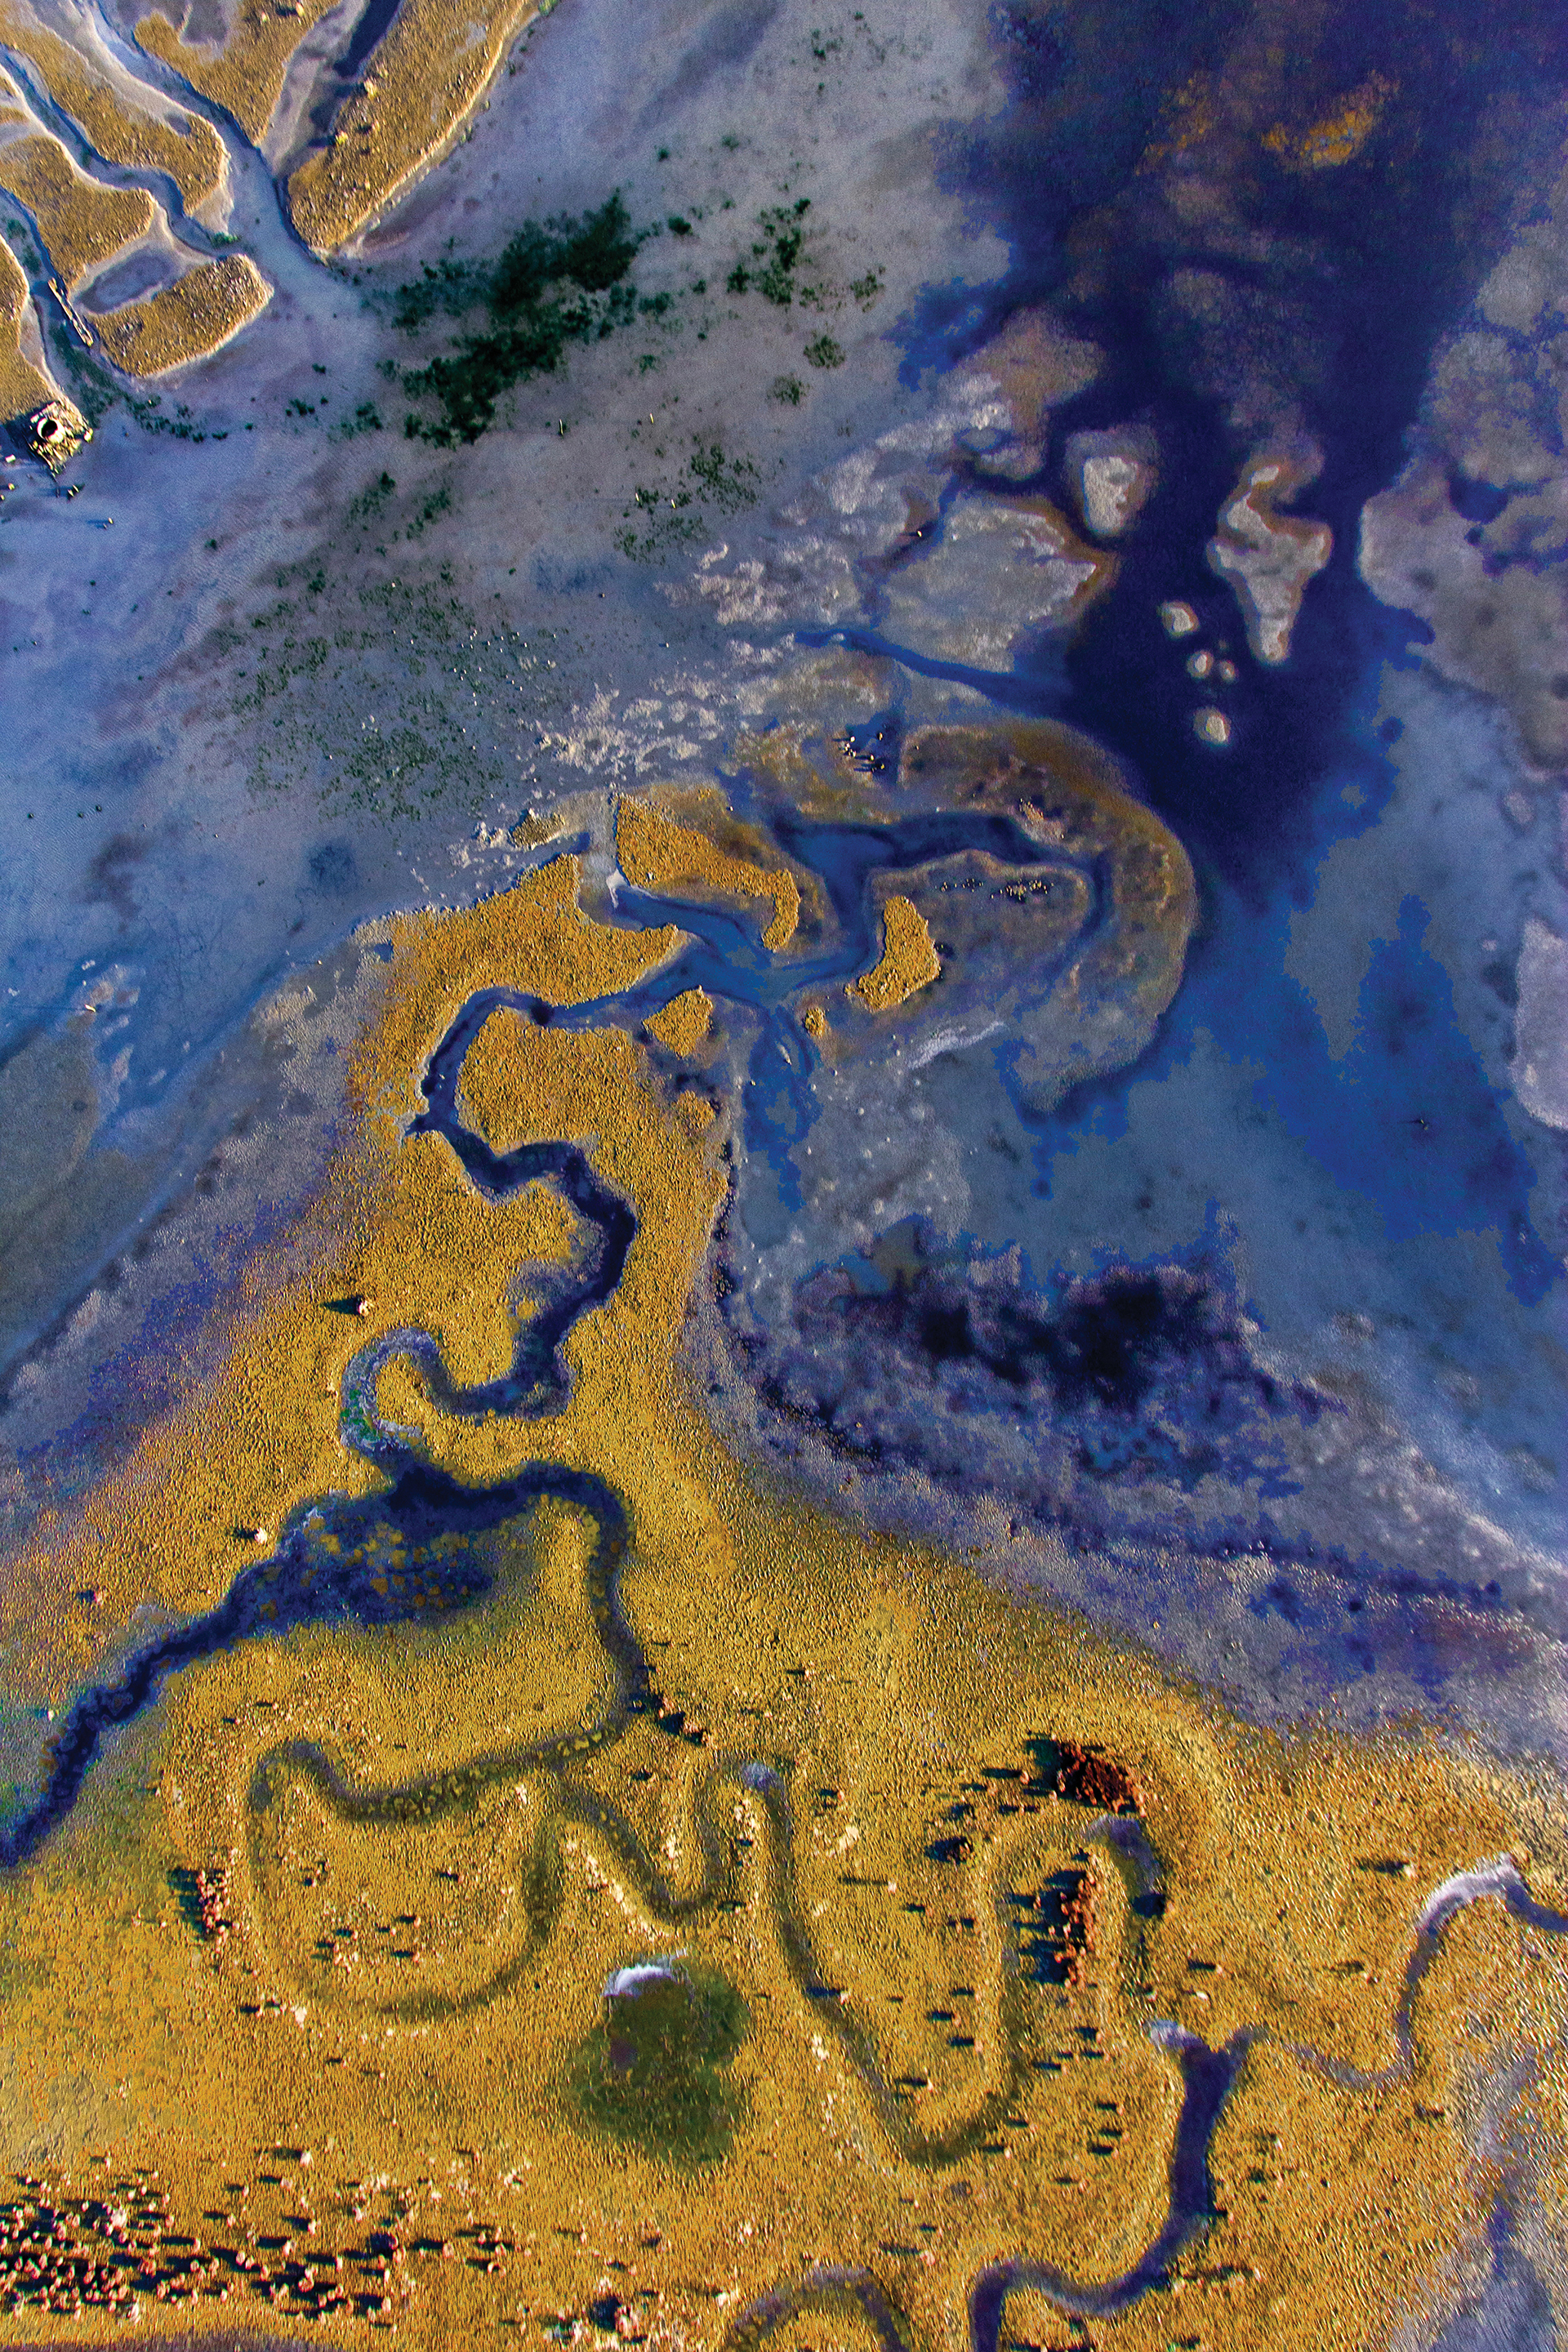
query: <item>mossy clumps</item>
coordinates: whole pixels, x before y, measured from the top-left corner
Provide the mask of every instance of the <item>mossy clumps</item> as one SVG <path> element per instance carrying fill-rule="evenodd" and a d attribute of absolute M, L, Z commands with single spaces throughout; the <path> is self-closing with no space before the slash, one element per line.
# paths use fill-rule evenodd
<path fill-rule="evenodd" d="M 761 859 L 713 840 L 703 831 L 673 821 L 658 808 L 632 800 L 623 800 L 616 814 L 616 845 L 622 869 L 630 881 L 665 894 L 689 893 L 703 900 L 715 897 L 772 901 L 773 914 L 763 934 L 763 943 L 772 953 L 781 952 L 796 933 L 802 899 L 795 876 L 781 863 L 763 864 Z"/>
<path fill-rule="evenodd" d="M 705 1044 L 712 1030 L 713 1000 L 700 987 L 681 992 L 644 1024 L 647 1034 L 671 1054 L 683 1060 L 689 1058 Z"/>
<path fill-rule="evenodd" d="M 640 244 L 617 190 L 598 209 L 577 217 L 526 223 L 492 264 L 446 262 L 399 290 L 394 315 L 397 326 L 413 333 L 437 314 L 457 318 L 480 310 L 489 312 L 489 328 L 464 335 L 451 351 L 402 377 L 407 394 L 437 403 L 435 416 L 409 414 L 405 425 L 408 436 L 450 447 L 475 442 L 493 421 L 498 403 L 516 383 L 558 369 L 570 345 L 600 340 L 637 315 L 636 289 L 627 278 Z"/>
<path fill-rule="evenodd" d="M 774 207 L 758 215 L 762 236 L 751 246 L 751 260 L 738 260 L 727 278 L 727 290 L 738 295 L 755 289 L 778 307 L 790 307 L 797 291 L 795 277 L 805 242 L 804 216 L 810 208 L 810 199 L 801 198 L 791 207 Z"/>
<path fill-rule="evenodd" d="M 707 526 L 707 509 L 729 516 L 756 504 L 758 470 L 753 461 L 743 456 L 730 457 L 720 442 L 705 443 L 697 438 L 685 472 L 672 489 L 666 482 L 635 487 L 632 505 L 623 509 L 623 520 L 628 527 L 616 533 L 616 545 L 630 561 L 661 561 L 673 548 L 699 537 Z"/>
<path fill-rule="evenodd" d="M 736 1989 L 716 1971 L 657 1964 L 618 1971 L 605 1992 L 605 2015 L 580 2047 L 574 2064 L 574 2093 L 579 2111 L 592 2127 L 686 2168 L 717 2162 L 725 2155 L 745 2102 L 743 2091 L 728 2072 L 744 2040 L 751 2018 Z"/>
<path fill-rule="evenodd" d="M 180 76 L 190 88 L 233 116 L 248 140 L 258 144 L 276 108 L 291 57 L 331 0 L 300 0 L 288 12 L 271 9 L 237 12 L 231 30 L 215 52 L 201 39 L 187 39 L 161 7 L 142 16 L 133 30 L 137 47 Z"/>
<path fill-rule="evenodd" d="M 540 10 L 531 0 L 402 0 L 367 61 L 372 69 L 353 81 L 332 118 L 328 143 L 313 147 L 288 180 L 286 200 L 295 230 L 317 254 L 341 247 L 437 160 L 455 140 L 475 135 L 462 127 L 482 97 L 515 36 Z"/>
<path fill-rule="evenodd" d="M 26 274 L 7 246 L 0 242 L 0 416 L 10 418 L 24 415 L 45 405 L 58 394 L 56 385 L 28 356 L 25 343 L 30 321 L 30 292 Z"/>
<path fill-rule="evenodd" d="M 48 256 L 52 272 L 70 293 L 84 278 L 153 229 L 160 216 L 155 201 L 142 188 L 109 186 L 79 169 L 60 140 L 41 131 L 10 138 L 0 151 L 0 185 L 24 205 Z"/>
<path fill-rule="evenodd" d="M 161 374 L 219 349 L 256 318 L 271 299 L 273 288 L 247 256 L 232 254 L 190 269 L 160 291 L 106 314 L 93 314 L 93 323 L 105 353 L 123 373 L 142 378 Z"/>

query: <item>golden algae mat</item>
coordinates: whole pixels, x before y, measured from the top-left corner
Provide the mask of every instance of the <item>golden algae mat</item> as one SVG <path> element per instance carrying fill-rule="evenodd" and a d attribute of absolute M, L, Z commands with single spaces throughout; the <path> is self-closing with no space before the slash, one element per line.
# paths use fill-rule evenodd
<path fill-rule="evenodd" d="M 1552 2352 L 1568 2330 L 1568 31 L 1535 0 L 955 0 L 837 9 L 791 0 L 0 0 L 0 2344 L 764 2352 Z"/>
<path fill-rule="evenodd" d="M 226 2342 L 302 2323 L 395 2326 L 422 2345 L 500 2331 L 700 2343 L 836 2339 L 1315 2345 L 1377 2328 L 1463 2253 L 1480 2154 L 1467 2128 L 1502 2050 L 1533 2046 L 1562 1989 L 1567 1845 L 1561 1806 L 1525 1778 L 1405 1736 L 1283 1740 L 1246 1727 L 1081 1621 L 986 1580 L 982 1560 L 868 1532 L 744 1473 L 716 1441 L 674 1342 L 724 1186 L 728 1119 L 656 1042 L 544 1011 L 608 1003 L 673 961 L 678 933 L 592 923 L 566 856 L 468 914 L 397 920 L 353 1060 L 353 1119 L 302 1230 L 253 1263 L 215 1378 L 17 1563 L 4 1626 L 12 1672 L 62 1700 L 59 1633 L 90 1573 L 99 1644 L 131 1650 L 148 1600 L 199 1621 L 250 1580 L 258 1602 L 99 1764 L 33 1867 L 5 1885 L 5 2138 L 25 2166 L 6 2207 L 0 2277 L 19 2340 L 45 2340 L 62 2312 L 114 2333 L 128 2309 Z M 570 1327 L 549 1398 L 466 1410 L 584 1267 L 600 1187 L 636 1220 L 613 1289 Z M 310 1503 L 407 1490 L 431 1469 L 494 1508 L 339 1517 Z M 1564 2193 L 1562 2076 L 1546 2065 L 1528 2102 L 1543 2194 Z M 500 1198 L 500 1162 L 576 1137 L 594 1191 L 535 1175 Z M 476 1000 L 487 1016 L 461 1043 L 450 1133 L 427 1128 L 442 1040 Z M 442 1412 L 407 1346 L 432 1337 L 457 1410 Z M 43 1768 L 67 1771 L 70 1714 Z M 239 1561 L 295 1530 L 260 1571 Z"/>

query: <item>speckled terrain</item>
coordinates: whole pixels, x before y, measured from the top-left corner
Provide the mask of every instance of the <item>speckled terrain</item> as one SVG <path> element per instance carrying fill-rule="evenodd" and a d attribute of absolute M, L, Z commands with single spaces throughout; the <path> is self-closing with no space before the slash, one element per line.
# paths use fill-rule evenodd
<path fill-rule="evenodd" d="M 1133 0 L 816 16 L 784 0 L 572 0 L 533 8 L 0 4 L 0 2334 L 47 2342 L 374 2342 L 1085 2352 L 1538 2352 L 1567 2321 L 1564 1453 L 1568 930 L 1562 622 L 1564 44 L 1537 9 L 1217 0 L 1177 17 Z"/>
<path fill-rule="evenodd" d="M 258 1256 L 226 1365 L 194 1408 L 153 1430 L 69 1531 L 51 1530 L 16 1561 L 4 1628 L 11 1667 L 42 1689 L 58 1669 L 49 1628 L 90 1559 L 97 1637 L 124 1650 L 149 1602 L 189 1615 L 229 1590 L 229 1628 L 201 1671 L 173 1663 L 163 1726 L 88 1769 L 78 1803 L 5 1886 L 15 2044 L 5 2128 L 27 2168 L 2 2281 L 23 2327 L 43 2308 L 250 2304 L 350 2326 L 392 2315 L 422 2341 L 503 2321 L 533 2336 L 606 2298 L 670 2341 L 724 2342 L 825 2265 L 875 2286 L 924 2341 L 986 2342 L 976 2297 L 1028 2293 L 1147 2343 L 1146 2284 L 1181 2284 L 1236 2344 L 1321 2342 L 1325 2284 L 1300 2250 L 1304 2224 L 1332 2244 L 1373 2197 L 1380 2219 L 1352 2304 L 1336 2265 L 1330 2309 L 1374 2329 L 1434 2284 L 1463 2245 L 1463 2106 L 1500 2050 L 1537 2046 L 1568 1956 L 1562 1816 L 1521 1778 L 1396 1741 L 1261 1739 L 1090 1635 L 989 1590 L 972 1566 L 862 1535 L 735 1475 L 670 1360 L 681 1298 L 722 1192 L 723 1122 L 693 1122 L 626 1035 L 492 1013 L 464 1054 L 458 1125 L 405 1129 L 419 1093 L 437 1110 L 444 1081 L 401 1075 L 496 970 L 558 1008 L 605 1001 L 669 962 L 675 939 L 584 923 L 569 860 L 476 914 L 401 926 L 352 1078 L 359 1108 L 319 1202 L 304 1281 L 287 1245 Z M 480 1381 L 577 1248 L 531 1186 L 503 1201 L 497 1159 L 587 1119 L 596 1178 L 632 1208 L 635 1239 L 607 1299 L 574 1328 L 548 1399 L 453 1419 L 388 1351 L 364 1423 L 337 1410 L 365 1334 L 434 1335 L 445 1380 Z M 660 2039 L 641 2107 L 605 2102 L 649 1986 L 734 2001 L 717 2040 Z M 1540 2192 L 1561 2196 L 1564 2124 L 1547 2066 L 1530 2095 Z M 237 1554 L 278 1542 L 272 1601 L 240 1624 Z M 327 1487 L 366 1494 L 365 1468 L 394 1477 L 389 1517 L 331 1516 Z M 309 1583 L 345 1571 L 351 1622 L 313 1625 Z M 41 2200 L 62 2221 L 79 2273 L 32 2252 Z M 67 1960 L 55 1941 L 60 1911 L 100 1922 Z M 437 1462 L 461 1517 L 440 1532 Z M 38 1768 L 64 1771 L 70 1717 Z M 298 1599 L 279 1571 L 305 1543 Z M 125 1985 L 106 2017 L 91 1984 Z"/>

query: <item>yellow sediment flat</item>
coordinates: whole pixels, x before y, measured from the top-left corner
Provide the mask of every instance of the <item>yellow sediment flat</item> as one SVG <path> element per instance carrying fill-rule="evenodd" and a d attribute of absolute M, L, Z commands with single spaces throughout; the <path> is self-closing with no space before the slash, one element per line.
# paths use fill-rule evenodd
<path fill-rule="evenodd" d="M 191 1666 L 95 1766 L 75 1813 L 34 1864 L 0 1879 L 0 2153 L 36 2206 L 134 2193 L 150 2264 L 176 2273 L 163 2300 L 142 2292 L 139 2336 L 297 2335 L 339 2283 L 353 2292 L 330 2338 L 369 2345 L 384 2317 L 414 2347 L 560 2340 L 607 2294 L 654 2347 L 747 2345 L 747 2309 L 825 2264 L 868 2274 L 917 2347 L 963 2352 L 969 2287 L 986 2263 L 1028 2256 L 1091 2284 L 1129 2269 L 1163 2224 L 1181 2079 L 1148 2028 L 1173 2018 L 1212 2046 L 1258 2034 L 1214 2144 L 1215 2219 L 1172 2283 L 1092 2334 L 1118 2352 L 1303 2352 L 1387 2343 L 1489 2207 L 1468 2166 L 1489 2063 L 1538 2053 L 1568 2000 L 1568 1949 L 1485 1902 L 1454 1922 L 1415 1995 L 1413 2068 L 1374 2093 L 1339 2089 L 1292 2054 L 1303 2043 L 1364 2069 L 1396 2060 L 1394 2020 L 1421 1905 L 1455 1868 L 1512 1850 L 1542 1901 L 1564 1902 L 1568 1842 L 1563 1813 L 1500 1769 L 1411 1741 L 1265 1736 L 1072 1618 L 1002 1591 L 973 1559 L 875 1535 L 747 1478 L 720 1444 L 675 1354 L 684 1310 L 724 1188 L 722 1121 L 698 1132 L 625 1031 L 572 1033 L 500 1012 L 469 1049 L 459 1102 L 491 1148 L 572 1137 L 640 1220 L 621 1285 L 567 1339 L 570 1399 L 544 1420 L 447 1420 L 404 1364 L 384 1374 L 379 1402 L 458 1479 L 489 1483 L 540 1458 L 594 1471 L 625 1500 L 632 1532 L 619 1603 L 655 1674 L 666 1717 L 593 1739 L 612 1681 L 581 1511 L 552 1501 L 479 1539 L 491 1598 L 445 1621 L 307 1626 Z M 343 1368 L 370 1337 L 414 1324 L 432 1332 L 459 1381 L 500 1371 L 531 1286 L 576 1247 L 575 1220 L 542 1185 L 487 1206 L 438 1137 L 406 1138 L 425 1060 L 470 992 L 503 982 L 563 1005 L 623 988 L 668 957 L 679 935 L 596 927 L 576 907 L 576 865 L 568 858 L 469 913 L 407 918 L 366 937 L 395 950 L 352 1066 L 355 1117 L 317 1205 L 247 1276 L 224 1370 L 146 1433 L 125 1467 L 37 1531 L 0 1587 L 8 1710 L 60 1705 L 144 1607 L 205 1609 L 293 1503 L 378 1483 L 336 1436 Z M 695 2172 L 592 2126 L 572 2087 L 615 1969 L 670 1952 L 728 1979 L 746 2004 L 728 2153 Z M 1167 1890 L 1160 1916 L 1141 1914 L 1090 1811 L 1057 1795 L 1038 1740 L 1101 1748 L 1131 1786 Z M 1038 1983 L 1016 1962 L 1019 1933 L 1065 1872 L 1095 1925 L 1072 1983 Z M 1563 2202 L 1568 2087 L 1546 2062 L 1521 2095 L 1540 2193 Z M 868 2344 L 863 2313 L 819 2285 L 778 2340 Z M 1003 2334 L 1055 2346 L 1074 2333 L 1038 2296 L 1016 2297 Z M 7 2341 L 55 2340 L 18 2259 L 0 2249 L 18 2293 Z M 300 1760 L 303 1742 L 328 1748 L 358 1805 L 331 1801 Z M 507 1759 L 558 1732 L 579 1744 L 548 1767 Z M 385 1569 L 435 1582 L 447 1557 Z"/>
<path fill-rule="evenodd" d="M 675 891 L 700 898 L 762 898 L 771 901 L 774 912 L 763 935 L 764 946 L 778 953 L 795 934 L 800 916 L 800 890 L 793 872 L 779 864 L 768 865 L 712 840 L 707 833 L 677 822 L 648 804 L 623 799 L 617 811 L 616 846 L 622 870 L 631 881 L 661 891 Z"/>
<path fill-rule="evenodd" d="M 710 1035 L 714 1003 L 707 992 L 700 987 L 679 993 L 645 1024 L 649 1034 L 671 1052 L 684 1057 L 694 1052 Z"/>
<path fill-rule="evenodd" d="M 295 0 L 288 10 L 268 0 L 242 0 L 227 41 L 216 49 L 184 39 L 165 12 L 150 12 L 136 24 L 134 37 L 141 48 L 177 71 L 193 88 L 230 113 L 253 143 L 259 144 L 280 95 L 289 60 L 306 35 L 334 0 Z"/>
<path fill-rule="evenodd" d="M 56 386 L 23 352 L 23 335 L 28 322 L 30 291 L 25 272 L 7 246 L 0 242 L 0 421 L 25 415 L 58 395 Z"/>
<path fill-rule="evenodd" d="M 846 988 L 845 994 L 858 999 L 872 1013 L 890 1012 L 940 975 L 941 964 L 927 920 L 910 898 L 897 893 L 888 898 L 883 908 L 883 950 L 878 963 Z"/>
<path fill-rule="evenodd" d="M 1339 169 L 1360 155 L 1376 129 L 1390 100 L 1396 95 L 1398 83 L 1375 71 L 1321 117 L 1298 132 L 1278 123 L 1264 135 L 1263 146 L 1289 168 L 1300 171 Z"/>
<path fill-rule="evenodd" d="M 301 163 L 288 183 L 288 202 L 296 230 L 315 251 L 327 252 L 351 237 L 416 173 L 437 159 L 482 95 L 514 34 L 538 12 L 538 0 L 405 0 L 390 29 L 370 60 L 362 89 L 349 95 L 335 118 L 331 144 Z"/>
<path fill-rule="evenodd" d="M 44 132 L 32 132 L 0 142 L 0 187 L 10 192 L 33 215 L 56 272 L 68 289 L 154 226 L 160 208 L 144 190 L 110 188 L 80 173 L 59 141 Z"/>
<path fill-rule="evenodd" d="M 170 286 L 112 312 L 89 315 L 107 356 L 124 373 L 140 377 L 155 376 L 202 357 L 220 347 L 260 312 L 271 298 L 271 286 L 247 256 L 230 255 L 188 270 Z"/>
<path fill-rule="evenodd" d="M 55 101 L 78 125 L 98 153 L 115 164 L 163 171 L 175 182 L 187 210 L 195 213 L 223 184 L 226 164 L 222 142 L 209 124 L 180 109 L 172 121 L 130 101 L 122 89 L 16 0 L 0 0 L 0 41 L 36 66 Z"/>

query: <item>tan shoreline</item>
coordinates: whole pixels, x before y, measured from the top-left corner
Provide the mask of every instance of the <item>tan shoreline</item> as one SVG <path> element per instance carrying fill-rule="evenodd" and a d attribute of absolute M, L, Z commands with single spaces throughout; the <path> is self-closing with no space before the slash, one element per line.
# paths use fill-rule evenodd
<path fill-rule="evenodd" d="M 116 164 L 163 171 L 174 181 L 188 212 L 199 213 L 226 184 L 226 157 L 216 133 L 198 117 L 176 109 L 184 128 L 131 102 L 108 76 L 96 72 L 89 61 L 16 0 L 0 0 L 0 42 L 28 59 L 37 68 L 56 102 L 72 119 L 100 156 Z"/>
<path fill-rule="evenodd" d="M 340 107 L 328 147 L 308 157 L 288 180 L 288 204 L 296 228 L 312 250 L 325 254 L 343 245 L 439 156 L 458 135 L 489 83 L 515 34 L 540 12 L 539 0 L 404 0 L 393 25 L 366 67 L 361 85 Z"/>
<path fill-rule="evenodd" d="M 107 357 L 124 373 L 142 379 L 160 375 L 214 352 L 258 316 L 271 298 L 272 288 L 247 256 L 229 255 L 187 270 L 168 288 L 108 313 L 88 313 Z"/>

